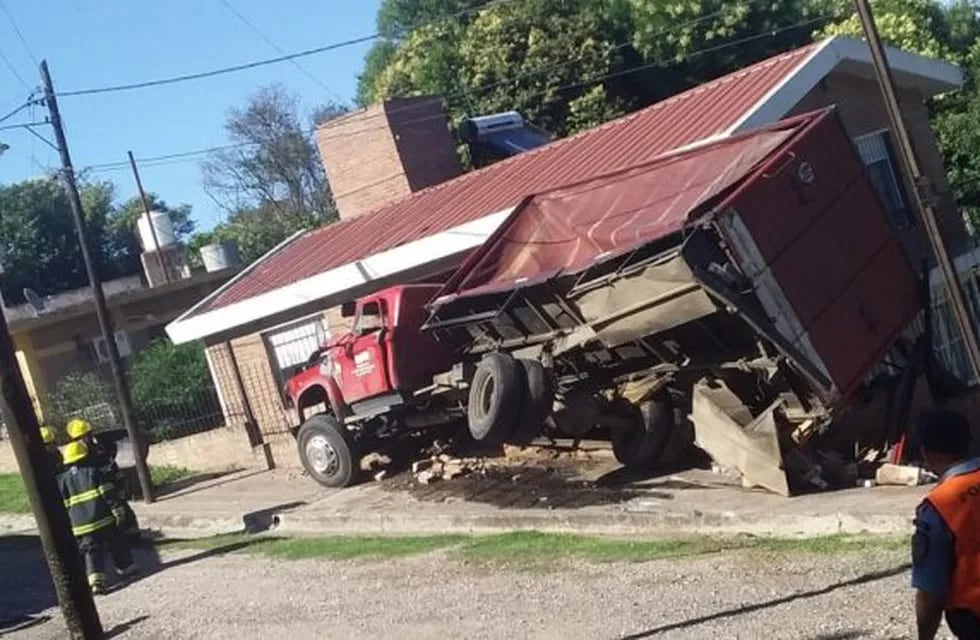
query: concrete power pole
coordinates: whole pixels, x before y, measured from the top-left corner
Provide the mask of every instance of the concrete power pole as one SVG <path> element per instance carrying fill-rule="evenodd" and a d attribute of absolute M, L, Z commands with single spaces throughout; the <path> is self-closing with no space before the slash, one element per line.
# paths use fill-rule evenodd
<path fill-rule="evenodd" d="M 130 392 L 116 342 L 112 321 L 108 311 L 98 271 L 92 260 L 85 230 L 83 210 L 53 86 L 46 61 L 42 60 L 40 67 L 44 92 L 44 99 L 49 112 L 62 165 L 62 176 L 72 213 L 75 228 L 93 295 L 97 317 L 108 355 L 111 372 L 117 393 L 123 421 L 134 450 L 135 465 L 144 501 L 151 504 L 154 500 L 152 483 L 143 453 L 143 436 L 137 431 Z"/>
<path fill-rule="evenodd" d="M 959 283 L 955 266 L 941 235 L 933 203 L 934 197 L 927 177 L 923 175 L 902 116 L 893 78 L 868 0 L 855 0 L 856 8 L 870 49 L 875 70 L 891 125 L 902 160 L 901 164 L 908 182 L 912 187 L 912 196 L 945 282 L 951 308 L 966 346 L 967 356 L 974 374 L 980 380 L 980 348 L 963 292 Z"/>

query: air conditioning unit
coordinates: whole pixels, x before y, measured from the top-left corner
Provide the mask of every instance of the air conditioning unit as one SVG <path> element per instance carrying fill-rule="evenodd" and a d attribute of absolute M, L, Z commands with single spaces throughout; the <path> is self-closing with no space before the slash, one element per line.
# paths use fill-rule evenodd
<path fill-rule="evenodd" d="M 129 356 L 132 352 L 127 332 L 120 330 L 115 332 L 115 341 L 120 357 L 124 358 Z M 93 350 L 97 360 L 100 363 L 109 363 L 109 355 L 105 339 L 101 336 L 94 339 L 92 343 Z"/>

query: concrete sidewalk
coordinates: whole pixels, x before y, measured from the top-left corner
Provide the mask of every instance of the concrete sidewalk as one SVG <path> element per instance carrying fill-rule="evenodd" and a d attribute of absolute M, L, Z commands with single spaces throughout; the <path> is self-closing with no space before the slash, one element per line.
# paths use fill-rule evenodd
<path fill-rule="evenodd" d="M 365 484 L 345 490 L 327 490 L 296 471 L 245 472 L 203 480 L 163 496 L 153 505 L 134 504 L 143 526 L 169 533 L 212 534 L 246 530 L 272 530 L 283 535 L 481 533 L 526 529 L 547 531 L 621 535 L 746 534 L 787 536 L 869 532 L 891 534 L 909 533 L 914 510 L 927 489 L 881 487 L 856 489 L 789 498 L 733 486 L 710 472 L 694 470 L 616 488 L 592 488 L 584 482 L 557 491 L 539 478 L 473 479 L 469 488 L 459 479 L 427 487 L 416 485 L 406 473 L 392 481 Z"/>
<path fill-rule="evenodd" d="M 530 471 L 501 479 L 462 478 L 422 488 L 405 473 L 390 481 L 369 483 L 343 490 L 327 490 L 296 471 L 251 471 L 193 479 L 159 497 L 153 505 L 133 504 L 142 526 L 172 536 L 210 535 L 240 531 L 273 531 L 281 535 L 481 533 L 528 529 L 555 532 L 621 535 L 743 534 L 787 536 L 869 532 L 887 534 L 909 534 L 914 510 L 928 488 L 864 488 L 788 498 L 742 489 L 709 472 L 694 470 L 608 489 L 591 483 L 535 477 Z M 33 528 L 30 516 L 0 516 L 0 530 L 8 532 Z"/>

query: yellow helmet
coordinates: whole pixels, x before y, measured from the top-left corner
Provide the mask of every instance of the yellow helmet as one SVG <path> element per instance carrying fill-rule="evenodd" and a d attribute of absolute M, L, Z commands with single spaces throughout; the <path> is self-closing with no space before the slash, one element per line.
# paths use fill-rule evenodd
<path fill-rule="evenodd" d="M 88 448 L 82 441 L 73 441 L 70 442 L 62 448 L 62 457 L 64 464 L 73 464 L 85 458 L 88 454 Z"/>
<path fill-rule="evenodd" d="M 75 440 L 79 439 L 92 432 L 92 425 L 87 421 L 83 419 L 73 419 L 67 423 L 67 433 L 70 439 Z"/>
<path fill-rule="evenodd" d="M 40 433 L 43 444 L 48 445 L 55 443 L 55 435 L 53 431 L 50 427 L 46 426 L 40 426 Z"/>

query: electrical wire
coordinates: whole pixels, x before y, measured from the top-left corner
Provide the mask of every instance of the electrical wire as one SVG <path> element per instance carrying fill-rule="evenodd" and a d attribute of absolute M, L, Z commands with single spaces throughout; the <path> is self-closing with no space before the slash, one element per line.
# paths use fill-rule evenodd
<path fill-rule="evenodd" d="M 32 49 L 18 26 L 14 17 L 8 8 L 4 0 L 0 0 L 0 9 L 6 16 L 14 31 L 25 48 L 32 61 L 34 62 L 35 66 L 39 66 L 38 60 L 34 54 Z"/>
<path fill-rule="evenodd" d="M 229 0 L 221 0 L 222 5 L 249 29 L 280 55 L 288 55 L 286 51 L 268 37 L 251 21 L 234 7 Z M 322 89 L 340 104 L 346 104 L 347 101 L 309 71 L 308 69 L 295 59 L 289 59 L 290 64 Z"/>
<path fill-rule="evenodd" d="M 471 92 L 481 92 L 522 79 L 538 75 L 582 61 L 594 56 L 585 55 L 574 58 L 567 59 L 562 62 L 519 73 L 519 74 L 470 89 Z M 137 159 L 141 164 L 170 159 L 196 156 L 224 150 L 258 145 L 260 143 L 244 142 L 206 148 L 190 151 L 173 153 L 147 158 Z M 724 10 L 720 10 L 659 31 L 653 35 L 658 36 L 692 26 L 720 15 Z M 409 106 L 390 109 L 383 114 L 363 116 L 362 121 L 377 119 L 383 116 L 389 117 L 398 113 L 413 109 Z M 89 169 L 106 169 L 125 168 L 129 166 L 128 162 L 118 161 L 91 165 Z M 632 44 L 631 39 L 614 45 L 604 50 L 601 55 L 607 55 Z M 449 94 L 442 96 L 445 100 L 450 101 L 464 96 L 464 91 L 456 94 Z M 319 128 L 330 127 L 329 122 L 302 133 L 310 135 Z M 409 124 L 431 120 L 432 116 L 403 123 Z M 373 131 L 385 128 L 380 126 L 369 130 Z M 352 133 L 364 133 L 360 130 Z"/>
<path fill-rule="evenodd" d="M 26 82 L 24 78 L 13 65 L 9 59 L 4 53 L 2 49 L 0 49 L 0 59 L 11 73 L 29 92 L 33 88 Z"/>
<path fill-rule="evenodd" d="M 613 78 L 621 77 L 653 68 L 670 66 L 712 53 L 764 38 L 773 37 L 784 32 L 805 27 L 815 23 L 840 18 L 840 14 L 830 14 L 813 18 L 780 28 L 767 30 L 729 42 L 694 51 L 682 57 L 670 57 L 605 74 L 586 80 L 555 87 L 550 87 L 529 95 L 534 96 L 592 85 Z M 194 159 L 198 156 L 219 151 L 258 145 L 259 143 L 245 142 L 137 159 L 141 167 L 165 166 Z M 86 169 L 96 171 L 107 171 L 120 170 L 129 166 L 127 162 L 118 161 L 89 165 Z M 344 138 L 385 129 L 387 125 L 378 125 L 344 132 Z M 402 122 L 402 125 L 416 124 L 444 118 L 445 114 L 437 114 Z M 389 112 L 375 116 L 364 116 L 363 120 L 376 119 L 390 115 L 399 109 L 394 109 Z M 522 74 L 519 77 L 541 73 L 563 65 L 555 65 L 548 68 Z M 493 87 L 513 81 L 511 78 L 484 85 L 486 87 Z M 316 132 L 315 128 L 303 132 L 308 135 Z M 470 91 L 479 91 L 482 87 L 478 87 Z M 565 63 L 577 62 L 580 58 Z M 328 122 L 324 128 L 331 127 Z"/>
<path fill-rule="evenodd" d="M 34 94 L 32 93 L 25 102 L 11 111 L 0 117 L 0 123 L 5 121 L 16 115 L 25 109 L 36 103 L 34 99 Z"/>
<path fill-rule="evenodd" d="M 132 83 L 57 92 L 57 97 L 70 97 L 105 94 L 160 86 L 208 78 L 294 60 L 367 42 L 384 37 L 380 32 L 329 44 L 293 53 L 212 70 Z M 428 23 L 411 27 L 408 31 L 485 10 L 490 7 L 516 0 L 496 0 L 490 3 L 443 16 Z"/>

